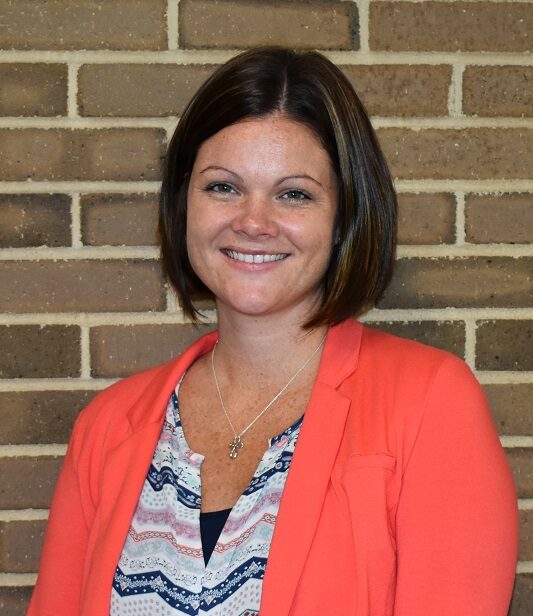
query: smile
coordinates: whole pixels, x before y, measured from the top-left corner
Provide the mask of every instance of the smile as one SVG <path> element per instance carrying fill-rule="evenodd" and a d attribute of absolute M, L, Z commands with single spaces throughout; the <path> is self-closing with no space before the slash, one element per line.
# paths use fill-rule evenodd
<path fill-rule="evenodd" d="M 258 264 L 282 260 L 289 256 L 287 253 L 269 254 L 257 254 L 243 253 L 231 250 L 223 250 L 224 254 L 225 254 L 232 259 L 247 263 L 251 263 Z"/>

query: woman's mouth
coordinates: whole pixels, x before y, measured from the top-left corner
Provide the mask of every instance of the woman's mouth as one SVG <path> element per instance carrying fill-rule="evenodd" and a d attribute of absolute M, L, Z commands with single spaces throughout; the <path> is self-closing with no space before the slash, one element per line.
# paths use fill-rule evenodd
<path fill-rule="evenodd" d="M 221 251 L 231 259 L 247 263 L 259 264 L 282 260 L 288 257 L 289 253 L 266 253 L 256 254 L 240 252 L 234 250 L 224 249 Z"/>

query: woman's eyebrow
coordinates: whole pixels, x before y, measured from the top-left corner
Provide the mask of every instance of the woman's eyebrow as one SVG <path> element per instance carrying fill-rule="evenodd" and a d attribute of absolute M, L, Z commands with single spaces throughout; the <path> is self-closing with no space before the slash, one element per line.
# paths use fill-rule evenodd
<path fill-rule="evenodd" d="M 280 178 L 276 184 L 276 186 L 282 183 L 287 180 L 296 179 L 308 179 L 310 180 L 322 188 L 323 188 L 322 184 L 317 180 L 311 176 L 310 176 L 306 174 L 297 174 L 295 175 L 291 175 Z"/>
<path fill-rule="evenodd" d="M 202 174 L 210 170 L 220 171 L 224 171 L 230 174 L 236 178 L 241 181 L 243 181 L 242 177 L 238 174 L 224 167 L 220 166 L 213 165 L 209 165 L 199 172 Z"/>

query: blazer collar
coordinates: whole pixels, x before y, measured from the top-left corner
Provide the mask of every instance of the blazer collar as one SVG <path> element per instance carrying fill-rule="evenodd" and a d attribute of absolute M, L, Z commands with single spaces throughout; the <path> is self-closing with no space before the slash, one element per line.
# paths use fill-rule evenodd
<path fill-rule="evenodd" d="M 138 399 L 132 406 L 128 412 L 128 418 L 131 430 L 134 432 L 152 422 L 161 423 L 170 397 L 181 377 L 184 373 L 198 358 L 212 349 L 218 337 L 218 332 L 214 331 L 202 336 L 182 354 L 172 361 L 152 369 L 152 376 Z"/>
<path fill-rule="evenodd" d="M 279 509 L 263 585 L 261 608 L 261 616 L 284 616 L 289 614 L 300 576 L 306 560 L 320 516 L 329 481 L 344 430 L 351 400 L 337 392 L 338 385 L 356 371 L 363 327 L 355 321 L 347 321 L 330 329 L 322 356 L 318 374 L 306 411 Z"/>
<path fill-rule="evenodd" d="M 349 376 L 356 370 L 358 363 L 363 327 L 359 322 L 349 319 L 329 329 L 321 359 L 319 369 L 316 380 L 325 384 L 335 389 Z"/>

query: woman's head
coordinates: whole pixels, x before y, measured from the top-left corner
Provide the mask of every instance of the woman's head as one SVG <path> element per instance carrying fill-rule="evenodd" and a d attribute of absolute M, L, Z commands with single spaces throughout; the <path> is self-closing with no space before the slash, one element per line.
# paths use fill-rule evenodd
<path fill-rule="evenodd" d="M 223 129 L 246 119 L 264 118 L 274 114 L 284 116 L 311 129 L 327 153 L 337 177 L 338 199 L 330 262 L 324 275 L 322 299 L 306 325 L 332 324 L 362 312 L 379 298 L 391 275 L 395 244 L 396 202 L 390 174 L 365 111 L 347 79 L 339 69 L 317 52 L 297 52 L 276 48 L 261 48 L 242 53 L 223 65 L 203 84 L 184 111 L 170 145 L 165 166 L 161 197 L 160 226 L 163 262 L 169 279 L 177 291 L 180 302 L 186 314 L 192 317 L 197 315 L 192 298 L 210 292 L 192 268 L 187 254 L 186 235 L 188 183 L 200 145 Z"/>

